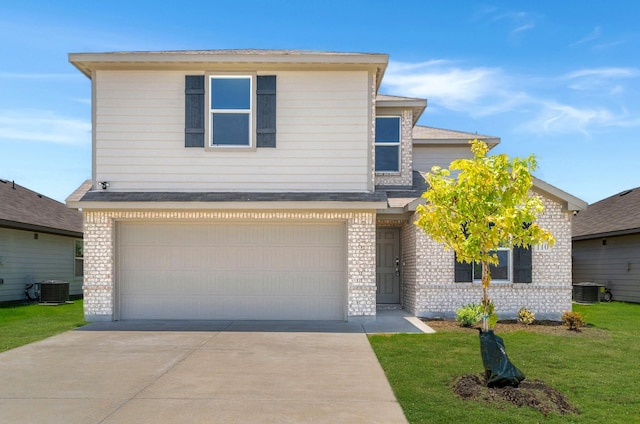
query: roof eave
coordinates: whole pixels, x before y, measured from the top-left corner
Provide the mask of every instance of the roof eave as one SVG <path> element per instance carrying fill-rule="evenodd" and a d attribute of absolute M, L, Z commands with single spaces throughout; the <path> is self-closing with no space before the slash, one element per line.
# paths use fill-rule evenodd
<path fill-rule="evenodd" d="M 387 201 L 236 201 L 204 202 L 200 201 L 184 202 L 159 201 L 155 202 L 112 202 L 90 201 L 73 201 L 68 203 L 69 207 L 87 210 L 198 210 L 309 210 L 369 210 L 386 208 Z"/>
<path fill-rule="evenodd" d="M 78 238 L 83 238 L 83 233 L 75 231 L 57 228 L 53 228 L 44 226 L 26 223 L 11 221 L 4 220 L 0 220 L 0 228 L 5 228 L 28 231 L 63 236 Z"/>
<path fill-rule="evenodd" d="M 427 99 L 419 99 L 404 99 L 392 100 L 388 99 L 382 100 L 376 100 L 376 108 L 401 108 L 405 109 L 409 108 L 412 109 L 413 120 L 413 124 L 415 125 L 427 107 L 428 102 Z"/>
<path fill-rule="evenodd" d="M 586 209 L 588 203 L 550 184 L 535 177 L 533 177 L 533 188 L 544 192 L 564 202 L 567 210 L 572 211 L 580 211 Z"/>
<path fill-rule="evenodd" d="M 628 229 L 612 231 L 596 233 L 592 234 L 585 234 L 572 237 L 572 241 L 577 241 L 594 239 L 625 235 L 640 234 L 640 228 L 631 228 L 633 229 Z"/>
<path fill-rule="evenodd" d="M 425 139 L 413 138 L 413 145 L 429 145 L 433 146 L 456 145 L 469 145 L 469 142 L 474 139 L 466 139 L 462 138 L 456 139 Z M 500 138 L 489 138 L 475 137 L 483 141 L 488 145 L 490 149 L 500 144 L 501 140 Z"/>
<path fill-rule="evenodd" d="M 93 69 L 110 69 L 138 67 L 145 69 L 170 65 L 170 64 L 187 66 L 224 64 L 228 63 L 257 64 L 269 64 L 310 65 L 361 66 L 376 69 L 378 87 L 385 72 L 389 56 L 385 54 L 371 53 L 337 53 L 305 52 L 296 53 L 268 52 L 217 54 L 211 53 L 182 51 L 184 52 L 126 52 L 104 53 L 70 53 L 67 60 L 90 79 Z"/>

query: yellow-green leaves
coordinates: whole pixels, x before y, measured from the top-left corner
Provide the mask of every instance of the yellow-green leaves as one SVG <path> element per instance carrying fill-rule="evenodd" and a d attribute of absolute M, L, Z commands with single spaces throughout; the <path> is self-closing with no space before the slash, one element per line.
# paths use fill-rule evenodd
<path fill-rule="evenodd" d="M 535 221 L 544 210 L 541 198 L 529 194 L 533 183 L 531 172 L 537 165 L 533 155 L 523 159 L 519 158 L 510 159 L 504 154 L 488 156 L 488 144 L 476 139 L 471 142 L 471 149 L 474 155 L 473 159 L 461 159 L 452 162 L 448 170 L 434 167 L 427 177 L 429 187 L 422 197 L 426 199 L 426 204 L 417 207 L 418 217 L 416 224 L 435 240 L 454 250 L 458 261 L 480 263 L 482 267 L 483 308 L 485 317 L 489 316 L 490 299 L 487 291 L 491 280 L 489 264 L 499 264 L 496 252 L 499 247 L 528 246 L 545 243 L 552 246 L 555 240 L 549 231 L 541 228 Z M 486 317 L 482 322 L 485 330 L 489 329 Z"/>
<path fill-rule="evenodd" d="M 535 221 L 544 210 L 541 198 L 530 194 L 533 181 L 531 174 L 537 164 L 534 156 L 510 159 L 504 154 L 488 156 L 488 144 L 476 139 L 470 143 L 474 157 L 470 159 L 460 159 L 452 162 L 449 169 L 434 167 L 427 177 L 429 188 L 422 197 L 426 199 L 426 204 L 417 208 L 419 219 L 415 223 L 435 240 L 454 250 L 459 260 L 466 262 L 485 262 L 496 265 L 497 259 L 494 252 L 500 247 L 529 246 L 541 243 L 554 244 L 554 239 L 550 232 L 541 228 Z"/>

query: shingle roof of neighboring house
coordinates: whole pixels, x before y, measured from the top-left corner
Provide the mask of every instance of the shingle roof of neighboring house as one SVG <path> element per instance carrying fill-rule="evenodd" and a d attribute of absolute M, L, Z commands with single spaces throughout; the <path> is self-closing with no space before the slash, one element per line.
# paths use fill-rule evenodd
<path fill-rule="evenodd" d="M 416 125 L 413 129 L 413 134 L 414 144 L 436 144 L 440 143 L 453 144 L 467 144 L 470 140 L 477 139 L 484 141 L 491 147 L 492 147 L 500 143 L 500 138 L 498 137 L 473 133 L 444 129 L 432 127 Z"/>
<path fill-rule="evenodd" d="M 77 237 L 82 237 L 83 227 L 82 213 L 69 209 L 63 204 L 12 182 L 0 179 L 0 227 L 12 228 L 47 233 Z"/>
<path fill-rule="evenodd" d="M 636 233 L 640 233 L 640 186 L 634 189 L 627 190 L 588 206 L 586 210 L 582 211 L 578 215 L 574 217 L 572 229 L 574 240 L 593 238 L 616 235 Z"/>

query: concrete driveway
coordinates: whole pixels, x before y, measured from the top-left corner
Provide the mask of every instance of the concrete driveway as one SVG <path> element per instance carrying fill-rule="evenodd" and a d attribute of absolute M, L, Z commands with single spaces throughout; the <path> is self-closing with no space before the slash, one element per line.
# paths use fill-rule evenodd
<path fill-rule="evenodd" d="M 349 322 L 152 322 L 97 323 L 0 354 L 0 422 L 23 423 L 240 423 L 248 422 L 301 423 L 307 422 L 356 423 L 406 423 L 404 415 L 367 340 L 364 326 Z"/>

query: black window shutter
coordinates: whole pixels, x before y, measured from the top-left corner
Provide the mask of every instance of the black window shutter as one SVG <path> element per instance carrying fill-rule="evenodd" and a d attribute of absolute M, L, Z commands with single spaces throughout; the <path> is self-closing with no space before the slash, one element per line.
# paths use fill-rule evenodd
<path fill-rule="evenodd" d="M 203 75 L 198 75 L 194 76 L 188 75 L 185 78 L 185 147 L 204 147 L 204 138 L 205 108 L 205 80 Z"/>
<path fill-rule="evenodd" d="M 260 148 L 265 147 L 276 148 L 276 76 L 257 76 L 257 114 L 256 147 Z"/>
<path fill-rule="evenodd" d="M 472 282 L 472 264 L 457 261 L 457 257 L 456 255 L 455 264 L 455 282 Z"/>
<path fill-rule="evenodd" d="M 513 247 L 513 283 L 532 283 L 532 253 L 530 247 Z"/>

